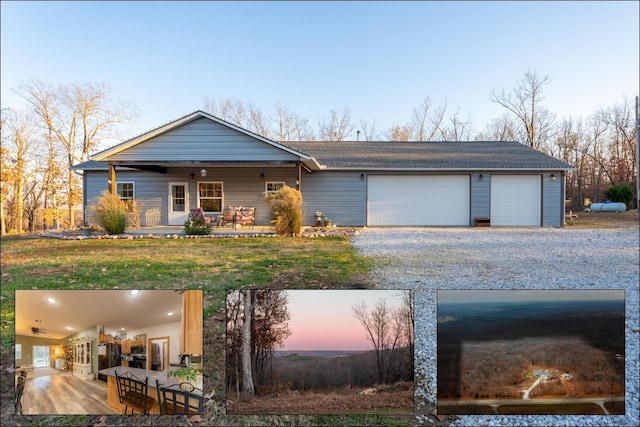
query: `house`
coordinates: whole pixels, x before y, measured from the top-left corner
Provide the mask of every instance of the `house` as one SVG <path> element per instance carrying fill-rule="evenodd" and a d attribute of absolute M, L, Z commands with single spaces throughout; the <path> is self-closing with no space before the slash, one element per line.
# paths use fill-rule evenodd
<path fill-rule="evenodd" d="M 304 203 L 304 224 L 313 225 L 315 211 L 321 211 L 338 226 L 551 226 L 558 227 L 564 224 L 565 175 L 572 166 L 517 142 L 399 142 L 313 141 L 275 142 L 200 111 L 191 114 L 98 153 L 87 162 L 76 165 L 73 169 L 83 171 L 83 206 L 86 220 L 90 220 L 90 201 L 108 188 L 127 199 L 139 199 L 144 204 L 141 225 L 146 226 L 144 212 L 159 212 L 159 225 L 183 225 L 192 207 L 202 207 L 208 216 L 217 216 L 225 206 L 255 206 L 255 225 L 270 225 L 270 216 L 263 196 L 286 185 L 301 190 Z"/>

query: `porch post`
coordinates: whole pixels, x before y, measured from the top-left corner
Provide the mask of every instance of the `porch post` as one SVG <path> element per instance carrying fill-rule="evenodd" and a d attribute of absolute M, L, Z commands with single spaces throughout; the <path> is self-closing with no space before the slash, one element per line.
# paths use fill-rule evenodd
<path fill-rule="evenodd" d="M 108 189 L 111 195 L 116 193 L 116 178 L 115 165 L 109 164 L 108 185 Z"/>
<path fill-rule="evenodd" d="M 302 171 L 301 163 L 298 163 L 297 166 L 297 175 L 296 186 L 296 190 L 300 191 L 301 183 L 301 169 Z"/>

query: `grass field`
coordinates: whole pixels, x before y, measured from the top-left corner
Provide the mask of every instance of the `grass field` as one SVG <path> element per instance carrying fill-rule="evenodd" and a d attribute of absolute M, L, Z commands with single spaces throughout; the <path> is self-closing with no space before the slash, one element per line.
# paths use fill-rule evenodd
<path fill-rule="evenodd" d="M 377 416 L 358 416 L 353 421 L 342 416 L 308 417 L 236 417 L 232 420 L 224 415 L 224 366 L 219 356 L 224 350 L 224 323 L 215 315 L 223 309 L 225 293 L 229 289 L 247 288 L 330 289 L 371 287 L 368 261 L 359 256 L 347 238 L 320 238 L 169 239 L 111 240 L 68 240 L 46 239 L 29 236 L 15 236 L 1 238 L 1 312 L 2 368 L 13 365 L 14 321 L 14 290 L 19 289 L 204 289 L 205 390 L 213 390 L 213 404 L 207 407 L 200 425 L 358 425 L 363 422 L 384 425 L 408 425 L 406 421 Z M 3 369 L 1 421 L 3 425 L 90 425 L 101 422 L 101 416 L 61 416 L 23 417 L 13 415 L 13 375 Z M 151 417 L 143 425 L 190 425 L 186 418 L 168 417 Z M 108 416 L 107 425 L 138 425 L 140 417 Z"/>

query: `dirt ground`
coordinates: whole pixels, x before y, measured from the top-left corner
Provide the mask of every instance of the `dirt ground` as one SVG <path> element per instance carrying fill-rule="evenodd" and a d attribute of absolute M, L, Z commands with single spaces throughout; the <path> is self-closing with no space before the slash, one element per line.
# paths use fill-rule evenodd
<path fill-rule="evenodd" d="M 345 388 L 327 391 L 306 391 L 300 392 L 290 390 L 267 396 L 260 396 L 247 401 L 227 400 L 227 414 L 359 414 L 413 414 L 413 388 L 412 383 L 399 383 L 392 386 L 383 386 L 376 388 Z"/>
<path fill-rule="evenodd" d="M 618 212 L 574 212 L 574 214 L 578 216 L 572 220 L 567 217 L 566 224 L 567 227 L 578 228 L 601 228 L 606 229 L 627 228 L 639 231 L 640 218 L 638 210 L 629 210 L 629 211 L 617 213 Z"/>

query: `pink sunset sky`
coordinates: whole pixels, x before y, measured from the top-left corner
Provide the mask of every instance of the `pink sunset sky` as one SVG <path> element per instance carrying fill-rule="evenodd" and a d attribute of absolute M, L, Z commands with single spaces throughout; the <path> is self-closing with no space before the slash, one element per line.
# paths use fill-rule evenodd
<path fill-rule="evenodd" d="M 364 301 L 371 310 L 380 299 L 385 299 L 389 307 L 395 308 L 401 306 L 401 291 L 397 290 L 287 290 L 289 301 L 288 306 L 290 314 L 289 327 L 292 332 L 291 336 L 285 340 L 283 350 L 291 351 L 296 350 L 354 350 L 354 351 L 371 349 L 370 343 L 365 339 L 365 331 L 358 320 L 353 316 L 352 306 L 359 305 Z"/>

